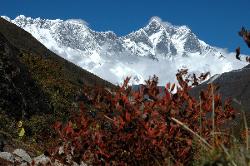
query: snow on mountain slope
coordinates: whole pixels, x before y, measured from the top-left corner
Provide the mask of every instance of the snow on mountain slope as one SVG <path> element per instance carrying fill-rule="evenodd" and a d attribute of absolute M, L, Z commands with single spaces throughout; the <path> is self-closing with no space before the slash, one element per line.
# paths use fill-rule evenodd
<path fill-rule="evenodd" d="M 156 17 L 153 17 L 146 26 L 123 37 L 118 37 L 115 33 L 110 31 L 104 32 L 98 32 L 91 30 L 83 20 L 70 19 L 65 21 L 58 19 L 54 20 L 50 20 L 38 18 L 32 18 L 21 15 L 12 20 L 5 16 L 1 16 L 5 19 L 17 25 L 33 35 L 38 40 L 42 43 L 49 49 L 66 59 L 95 74 L 115 84 L 121 83 L 126 76 L 132 76 L 132 83 L 137 84 L 142 83 L 155 73 L 160 79 L 160 85 L 165 85 L 166 82 L 174 82 L 177 70 L 181 68 L 187 68 L 192 72 L 198 73 L 210 71 L 212 75 L 221 73 L 241 68 L 247 64 L 236 60 L 233 53 L 228 53 L 222 49 L 213 47 L 198 39 L 196 35 L 186 26 L 175 26 Z"/>

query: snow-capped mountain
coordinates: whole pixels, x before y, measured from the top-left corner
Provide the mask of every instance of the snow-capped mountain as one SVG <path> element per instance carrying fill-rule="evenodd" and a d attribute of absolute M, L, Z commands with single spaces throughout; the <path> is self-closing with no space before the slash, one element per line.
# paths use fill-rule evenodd
<path fill-rule="evenodd" d="M 12 20 L 5 16 L 1 16 L 5 19 L 17 25 L 33 35 L 38 40 L 42 43 L 49 49 L 66 59 L 99 76 L 113 83 L 121 83 L 126 76 L 131 76 L 133 83 L 142 83 L 155 73 L 160 79 L 160 84 L 164 86 L 166 82 L 171 82 L 175 81 L 175 75 L 178 69 L 183 68 L 187 68 L 192 72 L 200 73 L 209 71 L 213 74 L 220 74 L 235 69 L 242 68 L 247 63 L 235 60 L 234 56 L 219 48 L 213 47 L 200 40 L 187 26 L 175 26 L 156 17 L 153 17 L 146 26 L 125 36 L 119 37 L 113 31 L 101 32 L 97 32 L 89 28 L 86 22 L 82 20 L 71 19 L 65 21 L 58 19 L 54 20 L 50 20 L 38 18 L 32 18 L 21 15 Z"/>

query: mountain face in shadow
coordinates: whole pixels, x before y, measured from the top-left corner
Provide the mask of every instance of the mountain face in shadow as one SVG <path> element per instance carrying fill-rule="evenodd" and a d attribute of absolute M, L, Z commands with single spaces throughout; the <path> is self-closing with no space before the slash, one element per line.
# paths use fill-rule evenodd
<path fill-rule="evenodd" d="M 28 68 L 20 61 L 18 57 L 20 54 L 19 50 L 9 43 L 5 37 L 0 33 L 0 81 L 0 109 L 1 113 L 4 112 L 16 118 L 20 118 L 25 115 L 33 113 L 33 114 L 38 113 L 48 113 L 50 110 L 49 98 L 43 92 L 31 75 Z"/>
<path fill-rule="evenodd" d="M 236 100 L 240 102 L 244 110 L 248 111 L 249 109 L 250 111 L 250 65 L 247 65 L 247 66 L 241 69 L 232 71 L 231 72 L 227 72 L 220 75 L 217 75 L 211 78 L 207 81 L 200 85 L 192 89 L 192 93 L 194 93 L 196 97 L 200 91 L 201 90 L 207 87 L 209 83 L 211 83 L 219 85 L 218 93 L 222 94 L 222 99 L 224 100 L 228 98 L 236 99 Z"/>
<path fill-rule="evenodd" d="M 58 56 L 54 53 L 50 51 L 27 32 L 13 24 L 1 18 L 0 19 L 0 75 L 1 79 L 0 86 L 0 111 L 19 119 L 26 116 L 28 117 L 34 114 L 39 114 L 60 112 L 62 110 L 68 110 L 75 106 L 74 105 L 77 92 L 81 91 L 83 85 L 94 86 L 103 86 L 111 88 L 115 87 L 110 83 L 77 66 Z"/>

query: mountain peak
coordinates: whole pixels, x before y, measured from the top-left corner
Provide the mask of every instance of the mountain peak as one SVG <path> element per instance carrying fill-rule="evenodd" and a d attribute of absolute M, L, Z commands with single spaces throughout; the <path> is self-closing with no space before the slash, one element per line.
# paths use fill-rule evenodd
<path fill-rule="evenodd" d="M 149 24 L 161 24 L 162 22 L 161 18 L 157 17 L 152 17 L 149 22 Z"/>
<path fill-rule="evenodd" d="M 161 86 L 167 81 L 174 81 L 176 70 L 188 66 L 191 72 L 204 72 L 209 71 L 213 74 L 217 74 L 244 66 L 227 59 L 219 61 L 217 57 L 221 55 L 219 50 L 198 39 L 198 37 L 186 26 L 176 26 L 164 21 L 158 17 L 152 17 L 146 26 L 125 36 L 118 37 L 115 33 L 109 31 L 105 32 L 94 31 L 87 26 L 85 21 L 77 19 L 63 20 L 53 20 L 37 18 L 35 19 L 21 15 L 15 19 L 9 21 L 17 25 L 33 35 L 38 40 L 51 50 L 66 59 L 99 76 L 116 84 L 122 82 L 125 77 L 129 75 L 135 77 L 140 78 L 138 82 L 142 82 L 151 75 L 156 74 L 162 79 Z M 169 74 L 165 74 L 166 66 L 169 66 Z M 199 64 L 193 62 L 199 62 Z"/>
<path fill-rule="evenodd" d="M 162 27 L 166 29 L 167 28 L 173 28 L 176 27 L 171 24 L 171 23 L 163 21 L 162 20 L 162 19 L 156 16 L 155 16 L 151 18 L 149 22 L 148 26 L 158 27 Z"/>
<path fill-rule="evenodd" d="M 18 22 L 28 21 L 32 21 L 34 19 L 30 17 L 26 17 L 25 15 L 21 15 L 17 16 L 14 20 L 16 20 Z M 38 19 L 40 19 L 39 17 Z"/>
<path fill-rule="evenodd" d="M 20 15 L 15 18 L 16 19 L 26 19 L 26 16 L 24 15 Z"/>

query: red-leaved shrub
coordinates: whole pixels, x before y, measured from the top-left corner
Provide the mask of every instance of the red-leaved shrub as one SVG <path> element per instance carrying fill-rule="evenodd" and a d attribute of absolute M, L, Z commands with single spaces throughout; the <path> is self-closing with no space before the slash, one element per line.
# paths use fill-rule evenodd
<path fill-rule="evenodd" d="M 194 75 L 188 79 L 187 74 L 187 70 L 180 70 L 177 75 L 178 87 L 173 84 L 168 83 L 163 91 L 157 86 L 159 79 L 155 76 L 149 79 L 138 91 L 134 91 L 129 85 L 129 78 L 126 79 L 121 87 L 115 90 L 110 90 L 103 88 L 96 88 L 84 87 L 83 93 L 84 105 L 82 101 L 80 112 L 73 114 L 69 122 L 63 124 L 58 122 L 55 126 L 64 145 L 64 150 L 66 154 L 72 154 L 72 160 L 79 162 L 82 161 L 95 165 L 107 164 L 114 165 L 145 165 L 166 164 L 170 160 L 177 165 L 190 163 L 194 156 L 194 139 L 195 135 L 173 120 L 174 118 L 185 124 L 187 127 L 202 137 L 209 143 L 215 146 L 212 141 L 211 130 L 218 131 L 221 125 L 234 116 L 234 111 L 229 101 L 222 104 L 220 95 L 215 94 L 216 89 L 216 85 L 209 85 L 207 89 L 201 92 L 200 97 L 200 101 L 189 95 L 189 90 L 199 82 L 205 79 L 207 74 L 197 77 Z M 214 109 L 214 119 L 212 115 Z"/>

